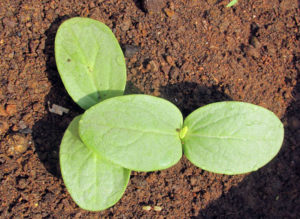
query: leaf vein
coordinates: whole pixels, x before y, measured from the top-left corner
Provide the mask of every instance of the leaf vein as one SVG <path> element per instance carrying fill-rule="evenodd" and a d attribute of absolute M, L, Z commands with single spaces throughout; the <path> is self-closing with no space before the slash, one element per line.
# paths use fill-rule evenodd
<path fill-rule="evenodd" d="M 235 114 L 225 117 L 222 118 L 209 123 L 196 128 L 197 129 L 195 129 L 192 131 L 197 131 L 201 129 L 206 128 L 206 127 L 217 123 L 224 120 L 234 117 L 238 115 L 250 114 L 248 113 L 250 112 L 246 112 L 244 113 L 239 113 Z M 199 120 L 197 120 L 192 126 L 196 123 L 199 123 Z"/>

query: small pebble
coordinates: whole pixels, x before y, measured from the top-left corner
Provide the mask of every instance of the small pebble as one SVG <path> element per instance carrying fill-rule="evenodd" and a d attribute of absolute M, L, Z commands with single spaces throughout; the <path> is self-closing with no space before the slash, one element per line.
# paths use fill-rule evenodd
<path fill-rule="evenodd" d="M 11 27 L 9 28 L 14 28 L 17 24 L 18 23 L 13 20 L 7 19 L 9 18 L 4 18 L 2 21 L 2 23 L 6 26 Z"/>
<path fill-rule="evenodd" d="M 174 67 L 172 67 L 170 71 L 170 76 L 173 80 L 177 80 L 178 77 L 180 80 L 180 70 L 178 68 Z"/>
<path fill-rule="evenodd" d="M 22 189 L 26 188 L 27 184 L 28 186 L 28 181 L 26 179 L 22 178 L 21 178 L 18 183 L 18 188 Z"/>
<path fill-rule="evenodd" d="M 165 14 L 169 17 L 172 17 L 175 13 L 175 12 L 167 8 L 164 9 Z"/>
<path fill-rule="evenodd" d="M 260 57 L 260 53 L 259 50 L 251 46 L 250 46 L 247 52 L 247 55 L 251 56 L 255 58 L 259 58 Z"/>
<path fill-rule="evenodd" d="M 20 130 L 21 129 L 23 129 L 27 128 L 27 126 L 24 121 L 21 120 L 18 125 L 19 125 Z"/>
<path fill-rule="evenodd" d="M 0 106 L 0 116 L 7 116 L 7 113 L 3 106 Z"/>
<path fill-rule="evenodd" d="M 66 113 L 66 115 L 69 111 L 69 109 L 63 107 L 55 104 L 53 104 L 51 109 L 49 106 L 49 111 L 52 113 L 57 114 L 61 116 L 64 114 L 62 113 Z"/>
<path fill-rule="evenodd" d="M 151 71 L 156 72 L 159 70 L 158 63 L 155 61 L 151 60 L 149 63 L 150 65 Z"/>
<path fill-rule="evenodd" d="M 89 3 L 89 6 L 90 8 L 94 8 L 96 6 L 94 2 L 90 2 L 92 3 Z"/>
<path fill-rule="evenodd" d="M 190 181 L 191 185 L 195 185 L 197 182 L 197 178 L 195 177 L 191 177 Z"/>
<path fill-rule="evenodd" d="M 13 131 L 15 132 L 19 130 L 18 126 L 17 125 L 13 125 L 12 130 Z"/>
<path fill-rule="evenodd" d="M 254 36 L 250 38 L 250 44 L 255 48 L 261 48 L 261 44 L 257 37 Z"/>
<path fill-rule="evenodd" d="M 152 209 L 151 206 L 143 206 L 143 208 L 142 209 L 146 211 L 150 211 Z"/>
<path fill-rule="evenodd" d="M 172 66 L 166 65 L 162 67 L 162 70 L 166 75 L 169 74 L 171 67 Z"/>
<path fill-rule="evenodd" d="M 132 57 L 138 52 L 140 48 L 138 46 L 132 45 L 124 45 L 123 48 L 125 57 L 127 58 L 131 58 Z"/>
<path fill-rule="evenodd" d="M 32 24 L 33 23 L 29 22 L 28 23 L 27 22 L 25 26 L 29 28 L 30 26 L 31 28 Z"/>
<path fill-rule="evenodd" d="M 124 20 L 123 23 L 121 23 L 120 27 L 122 31 L 126 31 L 129 30 L 129 29 L 131 25 L 131 20 L 127 19 L 128 20 Z"/>
<path fill-rule="evenodd" d="M 24 128 L 26 129 L 21 129 L 20 128 L 19 133 L 26 134 L 31 134 L 32 132 L 33 131 L 29 128 Z"/>
<path fill-rule="evenodd" d="M 166 5 L 165 4 L 164 0 L 143 0 L 142 3 L 142 5 L 145 11 L 151 14 L 152 13 L 157 13 L 161 12 L 162 8 Z"/>
<path fill-rule="evenodd" d="M 166 60 L 168 63 L 169 64 L 173 66 L 175 65 L 175 63 L 172 57 L 171 56 L 167 56 L 166 59 Z"/>
<path fill-rule="evenodd" d="M 25 137 L 23 135 L 17 134 L 13 136 L 13 144 L 14 144 L 13 148 L 16 153 L 21 153 L 21 154 L 25 152 L 28 148 L 28 144 L 29 144 Z"/>
<path fill-rule="evenodd" d="M 11 105 L 7 105 L 6 108 L 6 113 L 9 115 L 15 115 L 13 114 L 17 113 L 17 106 L 14 104 L 9 104 Z"/>
<path fill-rule="evenodd" d="M 154 206 L 154 211 L 156 211 L 160 212 L 162 209 L 162 207 L 158 206 Z"/>
<path fill-rule="evenodd" d="M 8 123 L 4 121 L 0 121 L 0 133 L 1 135 L 6 133 L 8 131 L 9 127 Z"/>
<path fill-rule="evenodd" d="M 17 153 L 21 153 L 21 154 L 25 152 L 26 152 L 27 148 L 28 148 L 27 145 L 21 144 L 20 145 L 16 145 L 14 148 Z"/>

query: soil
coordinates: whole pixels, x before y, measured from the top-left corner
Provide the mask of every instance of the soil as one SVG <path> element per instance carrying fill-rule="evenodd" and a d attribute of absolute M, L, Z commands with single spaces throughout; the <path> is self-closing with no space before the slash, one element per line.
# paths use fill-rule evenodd
<path fill-rule="evenodd" d="M 3 0 L 0 3 L 0 46 L 1 50 L 0 69 L 0 136 L 1 140 L 0 163 L 0 218 L 88 218 L 92 217 L 115 218 L 300 218 L 300 118 L 299 27 L 300 23 L 299 4 L 296 0 L 240 0 L 238 4 L 231 8 L 226 8 L 227 0 L 168 0 L 164 1 L 112 0 L 42 0 L 13 1 Z M 57 30 L 62 21 L 75 16 L 91 17 L 103 22 L 112 29 L 125 52 L 128 71 L 128 85 L 126 93 L 143 93 L 166 98 L 178 106 L 185 115 L 205 104 L 225 100 L 234 100 L 248 102 L 263 106 L 273 111 L 283 121 L 285 128 L 285 140 L 280 153 L 267 165 L 254 173 L 232 176 L 210 173 L 194 166 L 183 157 L 177 165 L 166 170 L 148 173 L 132 173 L 129 185 L 122 199 L 114 206 L 102 212 L 90 212 L 80 209 L 72 200 L 65 187 L 59 170 L 58 155 L 60 142 L 65 129 L 74 117 L 83 112 L 70 98 L 64 88 L 57 71 L 54 56 L 54 38 Z M 48 111 L 53 103 L 69 109 L 69 113 L 59 116 Z"/>

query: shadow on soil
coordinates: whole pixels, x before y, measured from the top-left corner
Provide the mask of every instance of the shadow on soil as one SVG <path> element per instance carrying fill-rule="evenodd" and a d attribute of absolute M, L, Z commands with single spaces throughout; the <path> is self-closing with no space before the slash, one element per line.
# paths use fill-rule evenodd
<path fill-rule="evenodd" d="M 56 19 L 50 27 L 46 32 L 47 37 L 45 46 L 44 53 L 47 59 L 46 66 L 46 71 L 48 78 L 51 83 L 51 89 L 49 93 L 46 97 L 44 103 L 46 108 L 50 107 L 54 104 L 70 109 L 69 113 L 62 116 L 48 112 L 46 116 L 35 124 L 33 128 L 33 139 L 35 143 L 37 152 L 41 161 L 49 172 L 56 177 L 60 177 L 59 162 L 58 154 L 59 150 L 59 146 L 64 132 L 68 125 L 74 117 L 83 112 L 83 110 L 75 104 L 68 94 L 64 88 L 57 70 L 55 62 L 54 49 L 54 43 L 55 35 L 60 24 L 70 17 L 63 17 Z"/>
<path fill-rule="evenodd" d="M 287 110 L 286 114 L 282 120 L 285 124 L 285 138 L 283 146 L 280 152 L 269 164 L 258 171 L 250 174 L 236 187 L 231 188 L 227 194 L 223 194 L 220 198 L 210 204 L 203 210 L 199 212 L 198 218 L 300 218 L 300 189 L 299 185 L 300 179 L 300 113 L 300 76 L 298 72 L 297 85 L 294 90 L 294 101 Z"/>
<path fill-rule="evenodd" d="M 144 10 L 142 0 L 133 0 L 137 8 L 138 8 L 144 12 L 146 11 Z"/>
<path fill-rule="evenodd" d="M 216 86 L 210 87 L 202 86 L 196 83 L 188 82 L 183 82 L 165 86 L 160 88 L 161 97 L 166 99 L 170 101 L 178 107 L 181 111 L 184 117 L 184 118 L 188 115 L 193 111 L 200 107 L 211 103 L 223 101 L 227 101 L 232 100 L 229 96 L 225 94 L 222 88 Z"/>

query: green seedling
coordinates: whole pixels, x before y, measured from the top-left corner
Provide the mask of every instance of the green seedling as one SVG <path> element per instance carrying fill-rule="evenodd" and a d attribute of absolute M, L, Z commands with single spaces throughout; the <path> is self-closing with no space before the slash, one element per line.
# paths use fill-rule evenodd
<path fill-rule="evenodd" d="M 122 196 L 128 183 L 131 170 L 148 172 L 165 169 L 172 166 L 178 162 L 182 156 L 182 152 L 195 165 L 208 171 L 225 174 L 240 174 L 254 171 L 266 164 L 278 153 L 282 144 L 284 133 L 282 124 L 275 114 L 264 108 L 252 104 L 232 101 L 214 103 L 197 109 L 184 119 L 179 109 L 170 102 L 161 98 L 145 95 L 133 95 L 119 96 L 124 92 L 126 77 L 126 72 L 123 54 L 118 43 L 108 27 L 97 21 L 85 18 L 73 18 L 60 25 L 55 41 L 55 53 L 58 69 L 67 90 L 75 102 L 86 110 L 84 114 L 75 118 L 65 132 L 60 148 L 60 163 L 62 176 L 66 186 L 73 199 L 81 208 L 93 211 L 103 210 L 115 204 Z"/>
<path fill-rule="evenodd" d="M 105 99 L 123 94 L 126 83 L 126 66 L 124 56 L 117 40 L 111 30 L 104 24 L 95 20 L 87 18 L 80 18 L 76 17 L 63 22 L 58 29 L 55 40 L 55 57 L 58 70 L 65 87 L 69 94 L 78 105 L 84 109 L 86 109 Z"/>
<path fill-rule="evenodd" d="M 226 6 L 227 7 L 231 7 L 238 3 L 238 0 L 233 0 L 229 2 Z"/>

